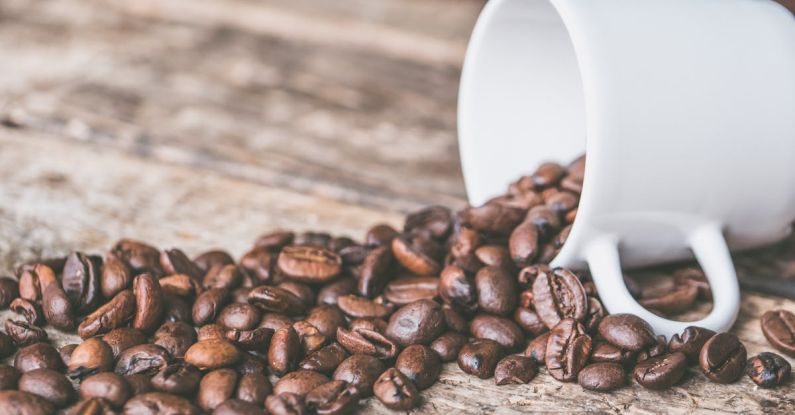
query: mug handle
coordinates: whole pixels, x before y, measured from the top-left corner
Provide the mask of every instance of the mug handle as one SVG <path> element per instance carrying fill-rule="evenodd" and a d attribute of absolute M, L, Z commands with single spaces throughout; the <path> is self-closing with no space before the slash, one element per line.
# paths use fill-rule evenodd
<path fill-rule="evenodd" d="M 585 252 L 586 260 L 589 266 L 600 297 L 604 305 L 611 314 L 620 313 L 629 313 L 637 315 L 651 324 L 657 334 L 663 334 L 669 339 L 674 333 L 680 333 L 688 326 L 698 326 L 721 332 L 729 330 L 736 319 L 740 305 L 740 291 L 735 269 L 720 224 L 711 223 L 699 226 L 687 236 L 687 240 L 697 260 L 703 269 L 709 282 L 713 299 L 713 307 L 709 315 L 700 321 L 684 322 L 670 320 L 652 313 L 639 304 L 631 295 L 625 284 L 619 257 L 618 245 L 619 241 L 617 237 L 608 235 L 598 238 L 589 244 Z"/>

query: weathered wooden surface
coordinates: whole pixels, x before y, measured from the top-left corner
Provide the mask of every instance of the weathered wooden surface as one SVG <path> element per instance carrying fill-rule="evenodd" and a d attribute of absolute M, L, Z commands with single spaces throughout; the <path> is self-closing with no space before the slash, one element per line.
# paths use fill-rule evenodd
<path fill-rule="evenodd" d="M 471 25 L 482 3 L 474 0 L 365 0 L 175 1 L 1 0 L 0 5 L 0 255 L 0 273 L 8 273 L 19 261 L 77 250 L 101 252 L 121 236 L 140 238 L 164 247 L 179 246 L 192 254 L 221 245 L 239 256 L 259 233 L 273 228 L 322 229 L 359 238 L 373 222 L 401 223 L 401 212 L 433 202 L 458 207 L 465 203 L 455 141 L 455 101 L 460 61 Z M 558 383 L 543 373 L 528 385 L 495 387 L 493 381 L 464 376 L 454 364 L 447 366 L 439 383 L 423 393 L 422 413 L 620 412 L 646 413 L 751 412 L 794 413 L 793 384 L 773 390 L 758 389 L 745 377 L 734 385 L 714 385 L 694 370 L 680 386 L 666 392 L 651 392 L 634 385 L 612 394 L 585 393 L 578 385 Z M 740 318 L 734 329 L 752 354 L 770 349 L 758 327 L 758 317 L 767 309 L 780 307 L 795 311 L 794 301 L 745 292 Z M 774 254 L 758 253 L 742 260 L 744 276 L 760 271 L 795 275 L 792 243 Z M 387 412 L 377 401 L 369 400 L 363 409 L 375 413 Z M 57 344 L 70 340 L 52 331 Z"/>

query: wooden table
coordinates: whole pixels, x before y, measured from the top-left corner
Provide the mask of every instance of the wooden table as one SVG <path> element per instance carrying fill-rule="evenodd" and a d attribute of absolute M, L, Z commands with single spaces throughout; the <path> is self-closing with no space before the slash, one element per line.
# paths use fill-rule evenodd
<path fill-rule="evenodd" d="M 148 240 L 162 247 L 178 246 L 193 254 L 212 247 L 223 247 L 241 255 L 259 233 L 276 228 L 319 229 L 360 238 L 371 223 L 386 222 L 400 227 L 403 212 L 432 203 L 459 208 L 466 203 L 456 147 L 455 108 L 460 64 L 470 29 L 483 2 L 479 0 L 272 0 L 265 2 L 234 0 L 55 0 L 51 1 L 1 0 L 0 13 L 0 270 L 8 274 L 20 261 L 77 250 L 101 252 L 122 236 Z M 578 385 L 557 383 L 544 372 L 528 385 L 496 387 L 492 381 L 466 376 L 451 363 L 435 386 L 423 393 L 422 413 L 606 412 L 669 413 L 714 412 L 795 412 L 793 384 L 773 390 L 759 390 L 746 378 L 728 387 L 711 383 L 694 370 L 681 385 L 664 392 L 646 391 L 635 384 L 612 394 L 585 393 Z M 745 292 L 741 316 L 734 330 L 753 354 L 770 349 L 757 325 L 763 311 L 776 307 L 795 310 L 794 301 Z M 794 248 L 744 258 L 744 272 L 752 274 L 762 267 L 795 275 Z M 370 399 L 363 408 L 370 413 L 387 412 L 381 404 Z M 70 340 L 51 330 L 57 344 Z"/>

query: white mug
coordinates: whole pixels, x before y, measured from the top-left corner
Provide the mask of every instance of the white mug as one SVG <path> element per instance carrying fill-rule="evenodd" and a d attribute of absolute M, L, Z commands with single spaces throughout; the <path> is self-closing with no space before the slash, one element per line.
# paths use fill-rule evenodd
<path fill-rule="evenodd" d="M 729 252 L 768 244 L 786 237 L 795 218 L 795 18 L 786 8 L 770 0 L 492 0 L 486 5 L 472 35 L 463 70 L 459 101 L 459 138 L 462 163 L 470 203 L 477 206 L 506 188 L 508 183 L 546 160 L 566 161 L 587 153 L 584 184 L 576 220 L 567 241 L 551 265 L 590 269 L 604 305 L 610 313 L 633 313 L 647 320 L 659 334 L 670 336 L 693 324 L 725 332 L 736 318 L 740 302 L 738 283 Z M 623 283 L 622 267 L 637 267 L 685 259 L 694 256 L 703 268 L 713 291 L 714 305 L 709 315 L 698 322 L 677 322 L 652 314 L 637 303 Z"/>

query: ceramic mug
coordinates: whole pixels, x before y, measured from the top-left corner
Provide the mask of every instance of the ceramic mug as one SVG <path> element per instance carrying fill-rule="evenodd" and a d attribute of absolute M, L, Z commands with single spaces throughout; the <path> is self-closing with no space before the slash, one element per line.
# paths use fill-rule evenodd
<path fill-rule="evenodd" d="M 486 5 L 472 35 L 463 70 L 459 101 L 459 141 L 469 201 L 477 206 L 507 187 L 508 183 L 546 160 L 567 161 L 587 152 L 584 185 L 576 219 L 568 239 L 551 265 L 578 268 L 589 267 L 606 309 L 612 313 L 633 313 L 649 321 L 658 333 L 670 336 L 693 324 L 721 331 L 731 328 L 740 305 L 738 282 L 729 252 L 768 244 L 786 237 L 795 218 L 795 20 L 789 11 L 771 0 L 492 0 Z M 700 262 L 712 287 L 714 303 L 710 314 L 699 322 L 677 322 L 652 314 L 635 301 L 623 282 L 622 267 L 638 267 L 694 257 Z"/>

